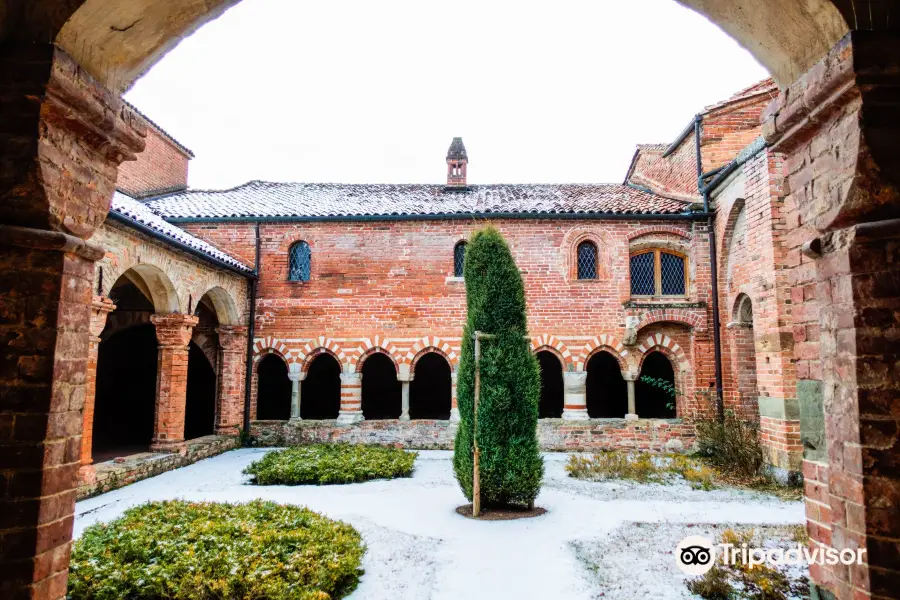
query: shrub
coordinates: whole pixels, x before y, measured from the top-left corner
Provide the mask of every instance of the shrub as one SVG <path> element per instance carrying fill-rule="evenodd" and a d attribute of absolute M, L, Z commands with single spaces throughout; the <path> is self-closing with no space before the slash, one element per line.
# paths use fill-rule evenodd
<path fill-rule="evenodd" d="M 715 485 L 716 472 L 694 458 L 681 455 L 668 456 L 664 455 L 655 456 L 647 453 L 632 453 L 612 451 L 596 453 L 589 457 L 577 455 L 571 455 L 565 469 L 571 477 L 590 480 L 626 479 L 644 483 L 666 483 L 671 481 L 673 476 L 680 476 L 694 488 L 708 491 L 714 489 Z"/>
<path fill-rule="evenodd" d="M 746 478 L 759 477 L 763 463 L 763 454 L 760 442 L 758 425 L 754 422 L 740 419 L 731 411 L 726 411 L 724 421 L 701 418 L 696 421 L 696 433 L 699 453 L 707 458 L 715 465 Z"/>
<path fill-rule="evenodd" d="M 68 586 L 68 600 L 175 600 L 327 600 L 344 596 L 355 587 L 361 574 L 360 563 L 365 550 L 358 532 L 347 524 L 330 520 L 307 509 L 256 500 L 246 504 L 198 503 L 172 501 L 151 503 L 128 510 L 122 517 L 110 523 L 90 526 L 73 546 Z"/>
<path fill-rule="evenodd" d="M 526 307 L 523 282 L 508 246 L 498 231 L 489 227 L 474 234 L 467 247 L 464 271 L 467 303 L 467 319 L 463 334 L 458 382 L 458 401 L 460 420 L 454 447 L 454 469 L 456 477 L 466 497 L 472 501 L 475 363 L 473 334 L 477 331 L 495 335 L 495 339 L 482 341 L 480 400 L 477 419 L 477 439 L 480 452 L 480 470 L 481 500 L 485 507 L 513 505 L 531 506 L 540 489 L 543 472 L 537 437 L 538 406 L 540 395 L 540 370 L 527 339 Z"/>
<path fill-rule="evenodd" d="M 253 484 L 265 485 L 338 484 L 360 482 L 376 479 L 388 479 L 411 476 L 417 454 L 397 448 L 368 445 L 333 444 L 317 444 L 296 447 L 270 452 L 244 469 L 244 473 L 253 476 Z"/>

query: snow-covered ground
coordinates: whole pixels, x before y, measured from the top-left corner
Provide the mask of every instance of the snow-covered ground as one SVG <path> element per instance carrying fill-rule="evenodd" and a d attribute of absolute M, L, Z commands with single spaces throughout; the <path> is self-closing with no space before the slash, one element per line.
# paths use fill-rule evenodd
<path fill-rule="evenodd" d="M 76 504 L 75 536 L 93 523 L 114 519 L 128 508 L 152 500 L 174 499 L 238 502 L 259 498 L 306 506 L 329 517 L 349 522 L 361 532 L 368 547 L 363 566 L 366 572 L 351 600 L 507 599 L 574 600 L 603 597 L 626 600 L 684 598 L 681 574 L 673 572 L 671 552 L 680 537 L 695 534 L 697 524 L 800 524 L 804 518 L 802 502 L 785 502 L 763 494 L 733 490 L 696 491 L 685 485 L 664 485 L 617 482 L 596 483 L 573 480 L 564 473 L 565 454 L 545 454 L 545 484 L 536 504 L 549 510 L 542 517 L 512 521 L 474 522 L 455 513 L 454 508 L 466 502 L 452 474 L 451 451 L 420 451 L 413 478 L 335 486 L 252 486 L 240 471 L 270 449 L 238 449 Z M 608 578 L 587 568 L 584 555 L 599 547 L 610 562 Z M 636 540 L 649 547 L 658 539 L 660 551 L 637 561 Z M 638 589 L 626 585 L 628 571 L 642 582 Z M 635 523 L 657 523 L 665 526 L 640 529 Z M 666 535 L 655 536 L 654 531 L 665 529 Z M 606 558 L 597 569 L 603 572 Z"/>

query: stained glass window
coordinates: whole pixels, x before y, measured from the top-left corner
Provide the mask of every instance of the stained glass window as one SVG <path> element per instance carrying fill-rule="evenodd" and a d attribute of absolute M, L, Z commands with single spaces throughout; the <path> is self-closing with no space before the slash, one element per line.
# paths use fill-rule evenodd
<path fill-rule="evenodd" d="M 465 256 L 466 246 L 466 242 L 458 242 L 454 249 L 454 277 L 463 277 L 464 275 Z"/>
<path fill-rule="evenodd" d="M 289 253 L 289 281 L 309 281 L 311 272 L 311 250 L 308 243 L 304 241 L 299 241 L 291 246 Z"/>
<path fill-rule="evenodd" d="M 578 280 L 597 279 L 597 248 L 592 242 L 586 241 L 578 245 L 577 254 Z"/>

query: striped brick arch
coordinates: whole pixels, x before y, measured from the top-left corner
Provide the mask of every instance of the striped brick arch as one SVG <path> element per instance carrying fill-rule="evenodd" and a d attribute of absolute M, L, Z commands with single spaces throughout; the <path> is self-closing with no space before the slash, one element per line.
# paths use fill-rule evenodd
<path fill-rule="evenodd" d="M 684 350 L 675 340 L 664 334 L 657 333 L 644 339 L 636 349 L 640 354 L 640 363 L 642 364 L 645 357 L 650 353 L 654 351 L 659 351 L 668 357 L 676 368 L 683 371 L 689 369 L 689 365 L 688 358 Z"/>
<path fill-rule="evenodd" d="M 255 340 L 253 348 L 253 359 L 254 363 L 259 362 L 266 354 L 276 354 L 282 358 L 288 365 L 298 361 L 296 354 L 291 352 L 285 344 L 277 338 L 270 336 L 265 338 Z"/>
<path fill-rule="evenodd" d="M 347 362 L 347 356 L 345 352 L 336 342 L 325 336 L 318 336 L 305 344 L 298 352 L 298 356 L 297 360 L 302 363 L 302 372 L 308 371 L 309 366 L 315 356 L 322 353 L 329 353 L 335 358 L 344 370 L 344 366 Z"/>
<path fill-rule="evenodd" d="M 556 355 L 561 361 L 565 371 L 571 371 L 576 370 L 576 361 L 566 345 L 555 338 L 555 336 L 548 334 L 532 337 L 530 341 L 530 347 L 533 353 L 537 353 L 543 351 L 549 351 Z"/>
<path fill-rule="evenodd" d="M 361 372 L 364 361 L 370 356 L 375 353 L 383 353 L 390 357 L 398 369 L 403 359 L 403 354 L 390 340 L 382 339 L 379 335 L 374 338 L 366 338 L 355 348 L 351 351 L 348 351 L 349 361 L 354 367 L 356 372 Z"/>
<path fill-rule="evenodd" d="M 613 355 L 619 363 L 624 373 L 628 368 L 627 359 L 629 352 L 621 342 L 614 336 L 610 334 L 603 334 L 589 341 L 582 349 L 575 362 L 575 371 L 582 372 L 585 370 L 587 362 L 593 354 L 599 351 L 606 351 Z"/>
<path fill-rule="evenodd" d="M 420 340 L 416 341 L 403 358 L 403 362 L 410 365 L 412 368 L 420 357 L 429 351 L 436 351 L 444 355 L 454 370 L 458 367 L 459 359 L 458 353 L 449 343 L 444 341 L 437 337 L 426 336 Z"/>

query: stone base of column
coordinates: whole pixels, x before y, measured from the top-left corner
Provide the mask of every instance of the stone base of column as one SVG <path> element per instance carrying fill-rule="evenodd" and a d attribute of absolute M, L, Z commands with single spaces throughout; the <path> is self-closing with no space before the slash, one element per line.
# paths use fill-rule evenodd
<path fill-rule="evenodd" d="M 340 425 L 349 425 L 358 423 L 363 421 L 364 417 L 362 411 L 340 411 L 336 422 Z"/>
<path fill-rule="evenodd" d="M 399 418 L 400 421 L 406 422 L 410 421 L 410 418 L 408 414 L 403 414 L 405 415 L 401 415 Z"/>
<path fill-rule="evenodd" d="M 186 450 L 186 445 L 185 441 L 160 441 L 158 442 L 153 442 L 150 447 L 150 452 L 163 452 L 185 454 Z"/>
<path fill-rule="evenodd" d="M 290 416 L 289 422 L 294 423 L 301 422 L 302 420 L 303 419 L 299 416 L 292 416 L 291 418 Z"/>
<path fill-rule="evenodd" d="M 450 422 L 459 422 L 460 420 L 460 416 L 459 409 L 455 407 L 453 409 L 452 407 L 450 414 L 450 419 L 449 417 Z"/>
<path fill-rule="evenodd" d="M 585 421 L 590 419 L 587 409 L 565 409 L 562 415 L 562 419 L 568 421 Z"/>
<path fill-rule="evenodd" d="M 639 416 L 636 414 L 630 413 L 625 415 L 625 417 L 624 417 L 626 421 L 635 421 L 639 420 Z"/>
<path fill-rule="evenodd" d="M 225 436 L 239 436 L 239 427 L 235 425 L 230 426 L 221 426 L 216 428 L 215 433 L 216 435 Z"/>

